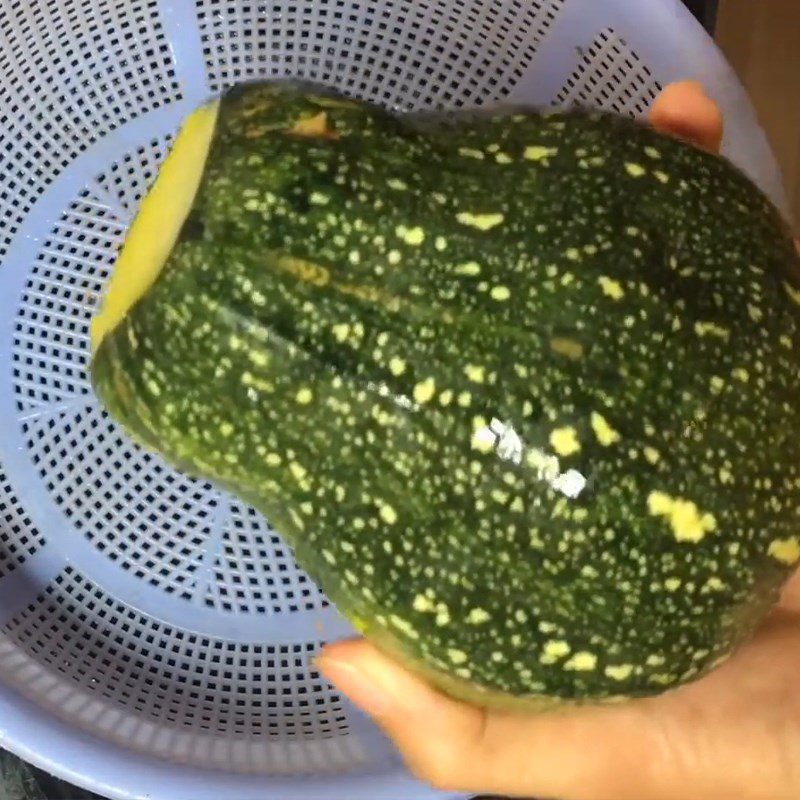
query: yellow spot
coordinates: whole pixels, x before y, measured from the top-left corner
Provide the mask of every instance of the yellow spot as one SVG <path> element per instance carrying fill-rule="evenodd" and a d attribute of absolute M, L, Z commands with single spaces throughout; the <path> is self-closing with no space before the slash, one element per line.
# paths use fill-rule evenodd
<path fill-rule="evenodd" d="M 633 666 L 628 664 L 625 665 L 607 666 L 604 671 L 606 676 L 614 680 L 623 681 L 629 678 L 633 672 Z"/>
<path fill-rule="evenodd" d="M 657 654 L 652 654 L 647 657 L 646 662 L 647 666 L 655 667 L 662 666 L 666 661 L 665 657 L 661 655 Z"/>
<path fill-rule="evenodd" d="M 658 450 L 652 447 L 648 446 L 644 448 L 644 454 L 647 461 L 653 465 L 657 464 L 660 460 L 661 456 Z"/>
<path fill-rule="evenodd" d="M 499 302 L 505 301 L 509 299 L 511 295 L 510 291 L 507 287 L 498 285 L 492 288 L 490 295 L 493 299 Z"/>
<path fill-rule="evenodd" d="M 725 468 L 721 468 L 719 471 L 719 478 L 721 483 L 726 484 L 733 484 L 733 476 L 729 469 Z"/>
<path fill-rule="evenodd" d="M 506 165 L 512 163 L 513 159 L 507 154 L 503 152 L 499 152 L 495 155 L 495 159 L 498 164 Z"/>
<path fill-rule="evenodd" d="M 755 322 L 760 322 L 763 318 L 763 311 L 758 307 L 752 304 L 748 304 L 748 313 L 751 319 Z"/>
<path fill-rule="evenodd" d="M 281 456 L 276 453 L 269 453 L 265 459 L 266 463 L 270 466 L 279 466 L 282 462 Z"/>
<path fill-rule="evenodd" d="M 475 383 L 484 383 L 485 379 L 485 368 L 481 366 L 469 364 L 465 367 L 464 371 L 469 380 Z"/>
<path fill-rule="evenodd" d="M 474 608 L 469 613 L 467 617 L 467 623 L 476 625 L 481 624 L 489 621 L 490 617 L 489 613 L 481 608 Z"/>
<path fill-rule="evenodd" d="M 597 664 L 597 658 L 594 654 L 585 651 L 577 653 L 568 661 L 564 665 L 564 670 L 575 671 L 590 671 L 594 670 Z"/>
<path fill-rule="evenodd" d="M 707 581 L 704 588 L 709 591 L 720 591 L 724 590 L 725 586 L 724 582 L 718 577 L 712 575 Z"/>
<path fill-rule="evenodd" d="M 732 371 L 733 377 L 741 382 L 746 383 L 749 381 L 749 374 L 747 370 L 743 368 L 737 368 Z"/>
<path fill-rule="evenodd" d="M 243 385 L 250 386 L 265 392 L 272 392 L 275 386 L 271 383 L 255 377 L 249 372 L 244 372 L 241 377 L 241 381 Z"/>
<path fill-rule="evenodd" d="M 442 392 L 439 396 L 439 401 L 442 406 L 447 406 L 452 402 L 453 396 L 453 392 L 448 389 Z"/>
<path fill-rule="evenodd" d="M 646 169 L 639 164 L 633 163 L 627 163 L 625 166 L 626 171 L 633 177 L 638 178 L 643 177 L 646 173 Z"/>
<path fill-rule="evenodd" d="M 694 502 L 672 497 L 664 492 L 652 491 L 647 500 L 648 510 L 651 515 L 665 517 L 670 525 L 677 541 L 681 542 L 698 543 L 709 533 L 715 531 L 717 527 L 716 519 L 709 513 L 701 513 L 697 506 Z"/>
<path fill-rule="evenodd" d="M 457 398 L 457 402 L 459 406 L 464 407 L 469 407 L 471 403 L 471 393 L 467 391 L 462 391 Z"/>
<path fill-rule="evenodd" d="M 399 263 L 402 257 L 401 253 L 397 250 L 392 250 L 388 253 L 387 258 L 391 265 L 395 265 Z"/>
<path fill-rule="evenodd" d="M 333 325 L 332 331 L 334 336 L 339 343 L 344 342 L 348 337 L 350 333 L 350 326 L 345 323 Z"/>
<path fill-rule="evenodd" d="M 233 434 L 234 430 L 234 426 L 227 422 L 223 422 L 220 426 L 220 432 L 225 438 L 229 437 Z"/>
<path fill-rule="evenodd" d="M 416 402 L 421 405 L 428 403 L 433 397 L 435 393 L 435 380 L 431 377 L 430 377 L 414 386 L 413 397 Z"/>
<path fill-rule="evenodd" d="M 435 249 L 440 252 L 441 252 L 447 249 L 447 241 L 445 237 L 441 236 L 437 236 L 435 240 Z"/>
<path fill-rule="evenodd" d="M 536 162 L 545 160 L 558 154 L 558 148 L 533 145 L 525 148 L 523 156 L 526 160 L 534 161 Z"/>
<path fill-rule="evenodd" d="M 710 383 L 711 389 L 713 393 L 717 394 L 721 393 L 725 386 L 725 381 L 721 377 L 717 376 L 712 376 Z"/>
<path fill-rule="evenodd" d="M 393 357 L 389 363 L 389 368 L 393 375 L 398 376 L 402 375 L 406 370 L 407 366 L 406 362 L 402 359 L 398 357 Z"/>
<path fill-rule="evenodd" d="M 391 624 L 406 634 L 409 638 L 418 639 L 419 635 L 418 633 L 409 622 L 395 615 L 390 615 L 389 620 Z"/>
<path fill-rule="evenodd" d="M 784 287 L 788 295 L 792 301 L 798 305 L 800 305 L 800 291 L 792 286 L 788 282 L 784 282 Z"/>
<path fill-rule="evenodd" d="M 671 577 L 664 581 L 664 585 L 667 590 L 671 592 L 677 591 L 681 586 L 682 582 L 680 578 L 675 577 Z"/>
<path fill-rule="evenodd" d="M 311 403 L 313 399 L 313 395 L 312 391 L 308 388 L 304 387 L 299 390 L 296 395 L 296 401 L 301 405 L 307 405 Z"/>
<path fill-rule="evenodd" d="M 287 129 L 287 132 L 294 135 L 304 137 L 328 137 L 335 138 L 335 132 L 328 129 L 328 119 L 326 111 L 318 114 L 298 119 L 291 128 Z"/>
<path fill-rule="evenodd" d="M 575 521 L 583 521 L 588 518 L 589 513 L 586 508 L 576 508 L 572 513 L 572 519 Z"/>
<path fill-rule="evenodd" d="M 508 493 L 502 490 L 498 489 L 494 489 L 491 493 L 492 498 L 497 504 L 503 505 L 507 503 L 509 497 Z"/>
<path fill-rule="evenodd" d="M 273 263 L 275 267 L 305 283 L 316 286 L 327 286 L 330 282 L 330 271 L 325 267 L 314 262 L 308 260 L 286 255 L 277 257 Z"/>
<path fill-rule="evenodd" d="M 771 557 L 786 565 L 793 566 L 800 560 L 800 540 L 794 536 L 783 540 L 778 539 L 774 540 L 769 546 L 768 553 Z"/>
<path fill-rule="evenodd" d="M 391 525 L 396 523 L 398 518 L 396 512 L 392 506 L 387 503 L 383 502 L 379 504 L 379 514 L 382 520 L 387 524 Z"/>
<path fill-rule="evenodd" d="M 579 250 L 576 248 L 570 248 L 565 251 L 566 256 L 569 260 L 576 261 L 580 260 L 581 255 Z"/>
<path fill-rule="evenodd" d="M 481 268 L 477 262 L 471 261 L 456 266 L 454 270 L 456 274 L 474 276 L 480 274 Z"/>
<path fill-rule="evenodd" d="M 557 337 L 550 340 L 550 344 L 551 350 L 555 353 L 577 361 L 582 358 L 584 354 L 584 349 L 582 344 L 574 339 Z"/>
<path fill-rule="evenodd" d="M 318 205 L 326 205 L 329 201 L 329 197 L 323 193 L 318 191 L 313 191 L 309 197 L 309 201 L 313 204 Z"/>
<path fill-rule="evenodd" d="M 435 605 L 429 598 L 421 594 L 415 596 L 412 605 L 415 610 L 422 613 L 435 611 Z"/>
<path fill-rule="evenodd" d="M 454 664 L 461 664 L 465 663 L 468 659 L 467 654 L 461 650 L 451 648 L 446 651 L 449 658 Z"/>
<path fill-rule="evenodd" d="M 662 171 L 654 171 L 654 175 L 657 180 L 663 184 L 669 183 L 670 179 L 668 175 Z"/>
<path fill-rule="evenodd" d="M 460 147 L 458 152 L 461 156 L 480 160 L 484 160 L 484 153 L 480 150 L 464 147 Z"/>
<path fill-rule="evenodd" d="M 390 413 L 386 412 L 377 405 L 373 407 L 373 415 L 379 425 L 386 427 L 390 427 L 394 425 L 396 418 Z"/>
<path fill-rule="evenodd" d="M 661 673 L 657 674 L 654 674 L 649 677 L 649 681 L 656 684 L 665 686 L 673 683 L 676 679 L 674 675 L 665 673 Z"/>
<path fill-rule="evenodd" d="M 457 221 L 461 224 L 477 228 L 478 230 L 487 231 L 503 223 L 505 218 L 502 213 L 492 213 L 476 214 L 469 212 L 459 212 L 456 216 Z"/>
<path fill-rule="evenodd" d="M 618 281 L 602 275 L 598 280 L 604 294 L 612 299 L 616 301 L 620 300 L 624 295 L 624 290 L 622 286 Z"/>
<path fill-rule="evenodd" d="M 399 226 L 396 230 L 398 237 L 402 239 L 407 245 L 418 246 L 422 244 L 425 238 L 425 231 L 419 226 L 408 229 L 403 226 Z"/>
<path fill-rule="evenodd" d="M 408 188 L 407 184 L 399 178 L 391 178 L 387 181 L 387 185 L 391 188 L 395 190 L 402 191 Z"/>
<path fill-rule="evenodd" d="M 701 337 L 710 336 L 714 336 L 727 341 L 730 336 L 730 329 L 712 322 L 697 322 L 695 325 L 695 331 L 697 335 Z"/>
<path fill-rule="evenodd" d="M 575 428 L 570 426 L 556 429 L 550 434 L 550 443 L 554 450 L 560 455 L 566 457 L 574 454 L 580 451 L 581 447 Z"/>
<path fill-rule="evenodd" d="M 471 440 L 471 447 L 476 450 L 483 453 L 487 453 L 492 451 L 496 443 L 496 436 L 482 418 L 476 418 L 473 433 Z"/>
<path fill-rule="evenodd" d="M 299 484 L 306 478 L 307 473 L 306 469 L 296 462 L 292 462 L 289 467 L 290 471 L 292 475 Z"/>
<path fill-rule="evenodd" d="M 591 424 L 594 432 L 599 442 L 603 446 L 610 446 L 620 441 L 621 437 L 619 433 L 615 430 L 601 414 L 593 412 L 591 416 Z"/>
<path fill-rule="evenodd" d="M 566 641 L 560 640 L 550 640 L 545 643 L 542 654 L 549 658 L 556 659 L 565 657 L 569 655 L 571 651 L 571 647 Z"/>

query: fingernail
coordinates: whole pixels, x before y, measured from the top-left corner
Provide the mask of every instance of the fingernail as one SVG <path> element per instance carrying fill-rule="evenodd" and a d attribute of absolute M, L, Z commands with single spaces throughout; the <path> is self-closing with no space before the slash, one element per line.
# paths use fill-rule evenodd
<path fill-rule="evenodd" d="M 701 81 L 695 80 L 688 80 L 684 82 L 686 86 L 691 88 L 704 96 L 708 96 L 706 90 L 705 85 Z"/>
<path fill-rule="evenodd" d="M 388 715 L 395 705 L 393 697 L 382 688 L 361 669 L 349 662 L 336 659 L 322 655 L 315 659 L 315 665 L 329 680 L 359 708 L 372 716 L 379 717 Z"/>

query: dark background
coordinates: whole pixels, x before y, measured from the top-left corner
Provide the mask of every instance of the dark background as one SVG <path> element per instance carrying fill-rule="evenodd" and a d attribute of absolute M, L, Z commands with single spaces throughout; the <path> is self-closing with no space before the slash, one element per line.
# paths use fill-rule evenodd
<path fill-rule="evenodd" d="M 684 3 L 701 22 L 709 32 L 713 33 L 715 23 L 718 9 L 718 0 L 684 0 Z"/>

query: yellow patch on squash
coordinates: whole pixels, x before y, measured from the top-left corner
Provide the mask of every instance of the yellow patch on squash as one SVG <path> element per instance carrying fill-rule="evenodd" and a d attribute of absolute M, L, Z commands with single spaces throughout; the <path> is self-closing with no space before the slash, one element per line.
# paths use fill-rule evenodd
<path fill-rule="evenodd" d="M 649 494 L 647 501 L 648 510 L 651 515 L 664 517 L 668 522 L 677 541 L 697 544 L 704 539 L 706 535 L 716 530 L 717 524 L 715 517 L 709 513 L 703 513 L 694 502 L 679 498 L 675 498 L 663 492 L 654 491 Z"/>
<path fill-rule="evenodd" d="M 91 322 L 91 348 L 96 352 L 104 338 L 119 325 L 133 306 L 142 298 L 155 282 L 174 247 L 184 223 L 190 211 L 200 184 L 215 129 L 220 101 L 213 101 L 196 110 L 186 119 L 168 155 L 160 169 L 156 180 L 139 209 L 114 268 L 113 274 L 99 312 Z"/>
<path fill-rule="evenodd" d="M 324 111 L 312 116 L 303 117 L 297 120 L 292 127 L 287 130 L 289 134 L 300 137 L 336 139 L 338 136 L 335 131 L 328 126 L 328 114 Z"/>
<path fill-rule="evenodd" d="M 772 541 L 768 549 L 768 554 L 773 558 L 780 562 L 789 566 L 793 566 L 800 561 L 800 539 L 793 537 L 785 539 L 777 539 Z"/>

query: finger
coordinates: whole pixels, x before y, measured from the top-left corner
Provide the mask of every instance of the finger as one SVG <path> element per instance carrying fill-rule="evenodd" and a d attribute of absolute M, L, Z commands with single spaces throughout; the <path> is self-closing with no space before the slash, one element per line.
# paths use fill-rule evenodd
<path fill-rule="evenodd" d="M 724 129 L 722 113 L 716 103 L 707 96 L 701 84 L 694 81 L 686 81 L 668 85 L 656 100 L 650 112 L 650 123 L 657 129 L 665 133 L 684 139 L 712 152 L 720 152 Z"/>
<path fill-rule="evenodd" d="M 441 787 L 454 782 L 476 785 L 475 775 L 462 773 L 460 763 L 472 743 L 480 740 L 485 718 L 482 710 L 455 701 L 441 694 L 385 657 L 370 644 L 360 640 L 343 642 L 327 646 L 316 662 L 317 666 L 332 683 L 360 708 L 371 716 L 395 743 L 412 771 L 428 783 Z"/>
<path fill-rule="evenodd" d="M 785 586 L 782 593 L 779 606 L 785 609 L 800 612 L 800 570 L 792 576 Z"/>
<path fill-rule="evenodd" d="M 511 796 L 561 797 L 567 800 L 666 800 L 668 795 L 657 794 L 663 747 L 656 728 L 650 722 L 645 705 L 631 703 L 624 706 L 580 708 L 564 713 L 529 715 L 485 711 L 446 697 L 395 664 L 366 642 L 354 641 L 329 646 L 317 662 L 324 674 L 358 706 L 367 712 L 394 741 L 412 771 L 431 785 L 450 791 L 488 792 Z"/>

